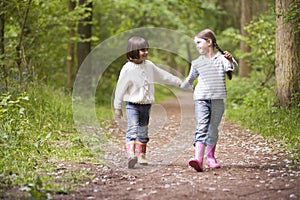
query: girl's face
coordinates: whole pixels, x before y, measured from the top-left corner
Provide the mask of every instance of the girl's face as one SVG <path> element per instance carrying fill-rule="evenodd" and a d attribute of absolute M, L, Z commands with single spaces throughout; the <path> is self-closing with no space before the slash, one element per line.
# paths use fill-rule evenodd
<path fill-rule="evenodd" d="M 143 63 L 147 58 L 148 52 L 148 48 L 144 48 L 146 49 L 140 49 L 139 52 L 139 59 L 130 59 L 130 61 L 135 62 L 133 63 L 139 64 Z"/>
<path fill-rule="evenodd" d="M 146 49 L 140 49 L 139 52 L 139 56 L 141 61 L 145 61 L 147 59 L 148 53 L 148 48 L 144 48 Z"/>
<path fill-rule="evenodd" d="M 195 37 L 194 41 L 196 45 L 197 50 L 198 50 L 201 55 L 206 55 L 208 53 L 211 46 L 211 40 L 209 39 L 206 40 L 201 38 Z"/>

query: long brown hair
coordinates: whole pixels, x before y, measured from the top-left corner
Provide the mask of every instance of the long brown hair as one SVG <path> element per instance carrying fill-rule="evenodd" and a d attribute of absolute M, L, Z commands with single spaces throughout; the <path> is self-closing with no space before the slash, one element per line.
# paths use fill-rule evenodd
<path fill-rule="evenodd" d="M 211 39 L 212 41 L 213 47 L 214 47 L 223 54 L 224 54 L 224 51 L 218 46 L 214 32 L 209 29 L 205 29 L 203 30 L 196 35 L 196 37 L 201 38 L 206 40 Z"/>

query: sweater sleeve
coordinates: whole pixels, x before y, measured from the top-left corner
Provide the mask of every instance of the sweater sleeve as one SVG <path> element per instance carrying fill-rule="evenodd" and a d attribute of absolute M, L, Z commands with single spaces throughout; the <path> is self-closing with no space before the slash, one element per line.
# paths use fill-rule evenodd
<path fill-rule="evenodd" d="M 228 63 L 230 64 L 225 65 L 225 70 L 226 72 L 231 71 L 235 71 L 238 66 L 238 65 L 237 61 L 233 58 L 233 62 L 232 63 L 226 59 L 226 61 L 224 62 Z"/>
<path fill-rule="evenodd" d="M 121 109 L 122 107 L 122 105 L 123 97 L 127 89 L 130 85 L 131 83 L 129 78 L 126 77 L 129 77 L 124 74 L 126 74 L 126 70 L 122 69 L 120 73 L 116 88 L 115 92 L 114 103 L 114 108 L 117 109 Z"/>
<path fill-rule="evenodd" d="M 168 72 L 158 67 L 153 64 L 153 77 L 155 82 L 161 83 L 169 85 L 171 85 L 179 87 L 182 83 L 181 79 L 176 76 L 175 76 Z"/>
<path fill-rule="evenodd" d="M 183 83 L 182 82 L 181 88 L 187 90 L 192 90 L 193 86 L 192 88 L 193 83 L 198 76 L 198 72 L 193 64 L 192 65 L 188 76 Z"/>

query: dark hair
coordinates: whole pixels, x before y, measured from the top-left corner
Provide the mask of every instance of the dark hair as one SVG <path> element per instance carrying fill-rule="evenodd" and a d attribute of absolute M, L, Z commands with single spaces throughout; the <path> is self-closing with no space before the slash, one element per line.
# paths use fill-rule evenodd
<path fill-rule="evenodd" d="M 213 47 L 217 47 L 215 48 L 223 54 L 224 54 L 224 52 L 218 45 L 216 41 L 216 38 L 214 32 L 209 29 L 204 29 L 206 30 L 203 30 L 196 35 L 196 37 L 201 38 L 206 40 L 211 39 L 212 41 Z"/>
<path fill-rule="evenodd" d="M 126 55 L 128 60 L 139 59 L 139 50 L 143 49 L 147 49 L 149 48 L 149 44 L 148 43 L 144 38 L 136 36 L 133 36 L 128 40 L 127 51 Z"/>

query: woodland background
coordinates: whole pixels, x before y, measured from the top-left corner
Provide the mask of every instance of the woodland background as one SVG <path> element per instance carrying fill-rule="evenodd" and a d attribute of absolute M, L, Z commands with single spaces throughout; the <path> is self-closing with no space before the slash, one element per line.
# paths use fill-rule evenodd
<path fill-rule="evenodd" d="M 34 195 L 45 195 L 41 191 L 67 192 L 72 189 L 72 184 L 55 183 L 54 177 L 46 177 L 42 175 L 45 170 L 51 170 L 54 162 L 61 160 L 96 162 L 74 127 L 72 108 L 72 91 L 77 72 L 84 59 L 98 44 L 115 35 L 134 28 L 149 27 L 159 27 L 179 31 L 192 37 L 202 29 L 209 28 L 215 32 L 219 45 L 233 54 L 240 66 L 232 81 L 227 81 L 228 91 L 226 118 L 262 135 L 271 141 L 280 141 L 283 148 L 287 149 L 295 163 L 299 165 L 300 131 L 299 119 L 300 115 L 300 4 L 299 0 L 260 0 L 192 0 L 188 1 L 172 0 L 137 1 L 115 0 L 71 0 L 53 1 L 31 0 L 0 0 L 0 94 L 0 189 L 20 187 Z M 124 56 L 115 60 L 104 74 L 106 81 L 99 84 L 96 102 L 99 119 L 112 119 L 111 98 L 121 67 L 126 60 Z M 154 49 L 149 56 L 149 60 L 162 61 L 187 76 L 189 63 L 181 59 L 176 55 Z M 157 100 L 161 100 L 170 95 L 169 91 L 158 87 Z M 72 174 L 78 178 L 85 174 Z M 107 120 L 100 123 L 107 127 Z"/>

